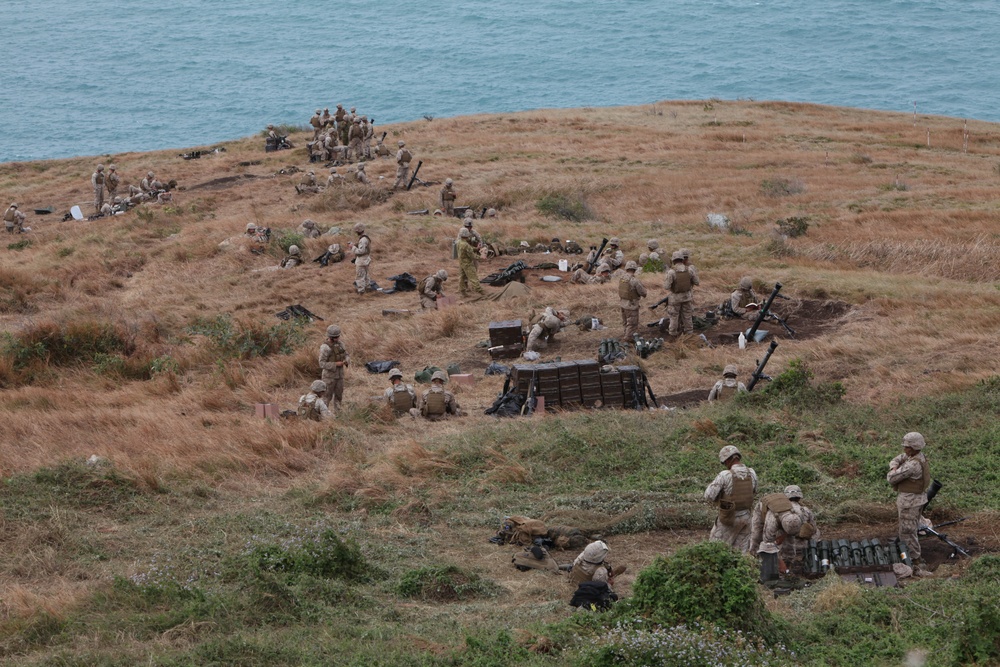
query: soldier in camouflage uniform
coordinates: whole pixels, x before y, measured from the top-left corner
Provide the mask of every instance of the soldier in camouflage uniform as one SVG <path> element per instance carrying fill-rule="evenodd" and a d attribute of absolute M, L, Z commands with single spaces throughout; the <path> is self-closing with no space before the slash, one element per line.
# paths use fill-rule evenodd
<path fill-rule="evenodd" d="M 704 493 L 705 500 L 716 505 L 719 509 L 719 514 L 710 533 L 709 541 L 721 541 L 746 553 L 750 548 L 751 525 L 750 511 L 753 506 L 753 498 L 757 488 L 757 477 L 755 471 L 742 463 L 740 451 L 734 446 L 730 445 L 722 448 L 719 453 L 719 460 L 727 469 L 719 473 Z"/>
<path fill-rule="evenodd" d="M 800 504 L 792 502 L 785 492 L 764 495 L 760 500 L 752 513 L 750 550 L 752 554 L 762 553 L 781 554 L 786 543 L 790 544 L 792 540 L 807 540 L 815 534 L 814 525 L 806 522 Z"/>
<path fill-rule="evenodd" d="M 545 349 L 550 341 L 563 327 L 568 325 L 567 319 L 570 311 L 564 310 L 557 310 L 547 307 L 536 322 L 532 325 L 526 343 L 526 351 L 538 352 Z"/>
<path fill-rule="evenodd" d="M 583 284 L 588 285 L 603 284 L 609 282 L 611 278 L 611 270 L 608 265 L 602 263 L 596 268 L 595 275 L 587 274 L 583 268 L 577 269 L 572 275 L 569 282 L 573 284 Z"/>
<path fill-rule="evenodd" d="M 473 229 L 474 221 L 471 210 L 468 210 L 463 220 L 463 229 L 469 230 L 469 236 L 468 243 L 474 248 L 478 248 L 482 243 L 482 237 Z"/>
<path fill-rule="evenodd" d="M 444 385 L 448 380 L 448 376 L 442 371 L 435 371 L 432 376 L 431 388 L 423 392 L 420 401 L 419 409 L 422 416 L 432 421 L 437 421 L 450 416 L 461 416 L 461 411 L 453 394 L 444 389 Z"/>
<path fill-rule="evenodd" d="M 640 253 L 638 265 L 643 268 L 649 261 L 660 261 L 659 246 L 658 241 L 654 239 L 647 240 L 647 246 L 648 252 Z"/>
<path fill-rule="evenodd" d="M 323 122 L 321 116 L 322 111 L 318 108 L 310 119 L 309 122 L 314 129 L 314 133 L 313 140 L 315 141 L 319 136 L 322 131 L 323 127 Z"/>
<path fill-rule="evenodd" d="M 11 203 L 5 212 L 3 217 L 6 231 L 11 234 L 15 232 L 19 233 L 23 232 L 23 227 L 25 220 L 25 216 L 18 208 L 18 203 Z"/>
<path fill-rule="evenodd" d="M 625 266 L 625 274 L 619 279 L 618 288 L 624 333 L 624 340 L 629 343 L 638 331 L 640 300 L 647 295 L 647 290 L 635 275 L 638 268 L 634 261 L 629 261 Z"/>
<path fill-rule="evenodd" d="M 919 432 L 909 432 L 902 438 L 903 453 L 893 458 L 889 465 L 887 480 L 897 493 L 898 529 L 899 539 L 905 543 L 914 564 L 914 573 L 920 572 L 918 566 L 921 555 L 921 549 L 917 533 L 920 526 L 921 512 L 927 501 L 926 491 L 931 479 L 927 460 L 922 451 L 925 447 L 925 440 Z"/>
<path fill-rule="evenodd" d="M 117 195 L 117 191 L 121 180 L 115 164 L 110 164 L 108 168 L 108 173 L 105 179 L 105 183 L 108 194 L 108 198 L 113 201 Z"/>
<path fill-rule="evenodd" d="M 99 164 L 92 176 L 92 184 L 95 198 L 94 205 L 95 209 L 99 213 L 103 204 L 104 200 L 105 183 L 106 177 L 104 171 L 105 168 L 103 164 Z"/>
<path fill-rule="evenodd" d="M 787 538 L 781 546 L 781 557 L 786 558 L 797 557 L 803 553 L 808 544 L 809 539 L 821 540 L 821 536 L 814 514 L 811 509 L 801 504 L 803 496 L 801 488 L 797 485 L 790 485 L 785 487 L 784 494 L 792 502 L 793 510 L 801 519 L 802 526 L 797 536 Z"/>
<path fill-rule="evenodd" d="M 371 243 L 370 239 L 365 232 L 365 226 L 361 222 L 354 225 L 354 232 L 360 236 L 357 244 L 351 243 L 349 245 L 355 256 L 356 278 L 354 285 L 358 294 L 364 294 L 369 288 L 371 284 L 369 276 L 369 272 L 371 261 Z"/>
<path fill-rule="evenodd" d="M 344 384 L 344 369 L 349 366 L 350 357 L 340 340 L 341 330 L 338 325 L 330 325 L 327 329 L 327 340 L 321 345 L 319 355 L 319 366 L 321 370 L 321 379 L 326 383 L 325 402 L 335 411 L 339 410 L 342 400 Z"/>
<path fill-rule="evenodd" d="M 613 588 L 615 577 L 627 569 L 623 566 L 611 568 L 607 562 L 607 557 L 610 550 L 605 542 L 599 540 L 589 543 L 575 559 L 569 577 L 569 583 L 575 586 L 590 581 L 607 583 L 609 588 Z"/>
<path fill-rule="evenodd" d="M 451 178 L 447 178 L 440 192 L 440 200 L 441 208 L 445 216 L 454 217 L 454 205 L 457 195 L 453 187 L 453 181 Z"/>
<path fill-rule="evenodd" d="M 288 254 L 280 263 L 280 268 L 285 269 L 294 268 L 302 264 L 302 257 L 300 248 L 296 245 L 289 245 Z"/>
<path fill-rule="evenodd" d="M 362 160 L 364 156 L 363 153 L 363 141 L 365 132 L 360 122 L 354 122 L 349 130 L 348 141 L 348 160 L 352 155 L 355 160 Z"/>
<path fill-rule="evenodd" d="M 457 248 L 460 274 L 459 285 L 460 294 L 464 297 L 469 295 L 469 289 L 481 295 L 485 293 L 479 281 L 476 267 L 477 253 L 470 243 L 471 233 L 468 228 L 464 228 L 460 231 L 458 244 Z"/>
<path fill-rule="evenodd" d="M 694 330 L 693 319 L 693 287 L 699 284 L 698 277 L 687 269 L 681 250 L 672 254 L 672 267 L 665 277 L 664 289 L 670 292 L 667 310 L 669 319 L 668 334 L 675 336 L 681 333 L 688 334 L 693 334 Z"/>
<path fill-rule="evenodd" d="M 724 367 L 723 379 L 717 382 L 713 387 L 708 396 L 708 401 L 726 401 L 730 399 L 738 393 L 745 393 L 748 391 L 746 386 L 741 382 L 737 382 L 738 370 L 736 365 L 731 364 Z"/>
<path fill-rule="evenodd" d="M 301 418 L 317 421 L 333 419 L 333 415 L 322 396 L 327 390 L 327 384 L 321 380 L 315 380 L 310 387 L 310 392 L 301 396 L 298 403 L 297 414 Z"/>
<path fill-rule="evenodd" d="M 318 185 L 314 170 L 309 170 L 303 177 L 299 185 L 295 185 L 296 192 L 300 194 L 307 193 L 311 193 L 315 194 L 321 192 L 321 187 Z"/>
<path fill-rule="evenodd" d="M 409 175 L 410 163 L 412 160 L 412 155 L 409 150 L 405 148 L 405 141 L 399 140 L 398 145 L 399 149 L 396 155 L 397 168 L 396 173 L 396 178 L 393 189 L 404 188 L 406 187 Z"/>
<path fill-rule="evenodd" d="M 413 415 L 417 402 L 415 392 L 412 386 L 403 382 L 403 373 L 398 369 L 394 368 L 389 371 L 389 378 L 391 385 L 383 394 L 383 397 L 390 408 L 396 416 L 402 416 L 408 414 Z"/>
<path fill-rule="evenodd" d="M 426 310 L 437 309 L 437 298 L 443 295 L 443 284 L 448 278 L 448 274 L 446 270 L 442 269 L 427 277 L 422 281 L 420 289 L 420 301 L 421 309 Z"/>
<path fill-rule="evenodd" d="M 757 315 L 757 310 L 748 310 L 747 306 L 750 304 L 759 304 L 758 298 L 752 287 L 752 279 L 748 276 L 744 276 L 739 282 L 737 289 L 732 292 L 729 303 L 729 310 L 738 317 L 745 319 L 755 319 Z"/>
<path fill-rule="evenodd" d="M 609 265 L 613 271 L 620 269 L 624 262 L 624 257 L 623 252 L 619 249 L 620 241 L 619 237 L 614 237 L 609 240 L 605 253 L 602 255 L 601 260 Z"/>
<path fill-rule="evenodd" d="M 306 238 L 318 238 L 321 234 L 314 221 L 306 218 L 300 226 L 298 231 Z"/>

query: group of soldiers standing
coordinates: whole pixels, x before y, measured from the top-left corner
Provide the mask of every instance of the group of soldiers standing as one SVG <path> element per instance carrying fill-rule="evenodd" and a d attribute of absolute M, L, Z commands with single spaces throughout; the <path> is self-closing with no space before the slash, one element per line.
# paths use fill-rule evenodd
<path fill-rule="evenodd" d="M 153 171 L 149 171 L 140 182 L 139 186 L 129 185 L 125 196 L 118 196 L 118 190 L 121 184 L 121 179 L 115 164 L 109 164 L 106 171 L 104 164 L 98 164 L 91 178 L 91 183 L 94 193 L 94 207 L 97 214 L 101 216 L 107 216 L 124 211 L 141 203 L 154 200 L 160 202 L 169 200 L 172 184 L 158 180 Z"/>
<path fill-rule="evenodd" d="M 802 504 L 803 494 L 799 485 L 788 485 L 783 492 L 764 495 L 754 502 L 758 489 L 757 473 L 745 464 L 737 447 L 728 444 L 719 451 L 719 461 L 725 467 L 706 488 L 704 498 L 719 510 L 710 534 L 710 540 L 725 542 L 736 549 L 753 554 L 777 554 L 784 559 L 797 557 L 810 539 L 819 540 L 819 532 L 813 512 Z M 906 433 L 902 440 L 903 452 L 890 461 L 887 480 L 897 494 L 898 538 L 904 543 L 913 564 L 912 573 L 916 576 L 926 575 L 921 558 L 921 548 L 918 535 L 923 520 L 921 513 L 928 500 L 926 492 L 931 481 L 928 463 L 924 454 L 925 440 L 919 432 Z"/>

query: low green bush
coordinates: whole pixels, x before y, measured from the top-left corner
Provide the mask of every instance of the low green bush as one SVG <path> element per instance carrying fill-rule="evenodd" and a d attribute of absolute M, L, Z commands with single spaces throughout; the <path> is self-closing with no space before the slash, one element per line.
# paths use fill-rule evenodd
<path fill-rule="evenodd" d="M 453 565 L 442 565 L 425 567 L 408 571 L 402 577 L 395 591 L 401 596 L 426 600 L 445 601 L 458 601 L 484 597 L 495 597 L 501 589 L 498 585 L 475 574 L 467 572 Z"/>
<path fill-rule="evenodd" d="M 536 203 L 536 209 L 544 215 L 574 222 L 578 222 L 595 219 L 595 215 L 583 197 L 561 193 L 552 193 L 539 198 Z"/>
<path fill-rule="evenodd" d="M 304 342 L 303 322 L 295 319 L 269 326 L 253 321 L 235 321 L 227 314 L 222 314 L 212 318 L 199 318 L 187 328 L 188 333 L 206 336 L 223 357 L 246 359 L 274 354 L 290 354 L 296 347 Z"/>

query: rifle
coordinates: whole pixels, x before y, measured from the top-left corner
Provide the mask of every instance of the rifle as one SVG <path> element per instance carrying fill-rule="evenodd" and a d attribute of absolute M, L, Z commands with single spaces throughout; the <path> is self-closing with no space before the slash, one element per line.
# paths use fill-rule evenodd
<path fill-rule="evenodd" d="M 777 347 L 778 343 L 772 340 L 768 349 L 762 361 L 758 363 L 758 365 L 751 377 L 751 379 L 747 387 L 748 392 L 752 391 L 757 382 L 762 379 L 770 380 L 771 378 L 763 373 L 765 367 L 774 351 Z"/>
<path fill-rule="evenodd" d="M 384 131 L 382 136 L 379 142 L 384 142 L 384 140 L 387 135 L 387 131 Z M 374 126 L 374 121 L 373 124 Z"/>
<path fill-rule="evenodd" d="M 409 182 L 406 187 L 406 190 L 409 191 L 412 185 L 417 178 L 417 174 L 422 165 L 422 161 L 418 161 L 418 164 L 413 173 Z"/>
<path fill-rule="evenodd" d="M 783 327 L 784 330 L 788 333 L 790 337 L 795 338 L 795 331 L 788 325 L 786 321 L 775 314 L 770 312 L 768 312 L 765 318 L 767 320 L 776 322 Z"/>
<path fill-rule="evenodd" d="M 585 273 L 592 274 L 597 262 L 600 258 L 604 251 L 608 243 L 608 239 L 604 238 L 601 245 L 598 250 L 595 256 L 593 261 L 587 261 L 588 266 L 585 269 Z"/>
<path fill-rule="evenodd" d="M 521 409 L 521 416 L 533 414 L 534 408 L 531 403 L 535 396 L 538 379 L 537 374 L 533 374 L 528 393 L 524 404 Z"/>
<path fill-rule="evenodd" d="M 773 291 L 759 311 L 757 318 L 752 326 L 748 331 L 746 335 L 747 340 L 751 340 L 758 342 L 755 338 L 758 328 L 766 316 L 771 305 L 776 296 L 782 287 L 781 283 L 776 283 Z"/>
<path fill-rule="evenodd" d="M 968 519 L 968 517 L 962 517 L 962 518 L 945 522 L 944 522 L 933 527 L 936 530 L 942 527 L 951 525 L 959 523 L 964 521 Z"/>
<path fill-rule="evenodd" d="M 480 215 L 480 219 L 484 219 L 487 211 L 488 210 L 487 207 L 483 207 Z"/>
<path fill-rule="evenodd" d="M 918 529 L 918 534 L 922 533 L 931 535 L 937 538 L 951 547 L 957 552 L 969 558 L 970 554 L 960 546 L 948 538 L 947 535 L 938 532 L 933 528 L 928 526 L 924 526 Z"/>
<path fill-rule="evenodd" d="M 668 295 L 656 303 L 650 306 L 650 310 L 654 310 L 661 305 L 669 301 L 670 296 L 669 292 Z M 652 326 L 654 325 L 650 325 L 648 326 Z"/>

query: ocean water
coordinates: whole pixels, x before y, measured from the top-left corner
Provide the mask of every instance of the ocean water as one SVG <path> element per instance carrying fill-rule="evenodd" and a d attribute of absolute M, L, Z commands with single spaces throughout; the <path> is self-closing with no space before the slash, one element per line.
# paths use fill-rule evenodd
<path fill-rule="evenodd" d="M 163 3 L 128 0 L 0 0 L 0 50 L 0 162 L 196 146 L 257 133 L 268 123 L 305 124 L 315 108 L 343 103 L 375 118 L 377 124 L 414 119 L 539 108 L 639 104 L 665 99 L 776 99 L 902 111 L 936 114 L 1000 121 L 1000 2 L 981 0 L 579 0 L 337 0 L 169 0 Z"/>

